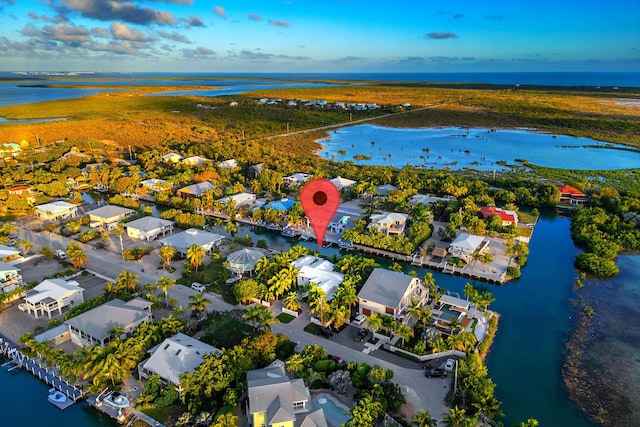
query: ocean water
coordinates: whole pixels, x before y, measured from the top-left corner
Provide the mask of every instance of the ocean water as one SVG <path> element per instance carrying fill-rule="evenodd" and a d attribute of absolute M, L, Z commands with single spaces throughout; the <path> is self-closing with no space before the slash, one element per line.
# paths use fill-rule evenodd
<path fill-rule="evenodd" d="M 465 129 L 451 127 L 443 128 L 405 129 L 366 125 L 357 125 L 331 131 L 328 137 L 316 140 L 324 146 L 319 154 L 325 158 L 340 161 L 352 161 L 356 164 L 401 166 L 408 165 L 420 166 L 431 169 L 455 169 L 470 168 L 488 171 L 505 168 L 496 162 L 505 161 L 510 165 L 517 164 L 516 159 L 526 160 L 533 164 L 555 168 L 585 170 L 608 170 L 634 168 L 640 166 L 640 153 L 622 145 L 605 143 L 591 139 L 516 130 Z M 357 155 L 367 156 L 371 159 L 354 160 Z"/>

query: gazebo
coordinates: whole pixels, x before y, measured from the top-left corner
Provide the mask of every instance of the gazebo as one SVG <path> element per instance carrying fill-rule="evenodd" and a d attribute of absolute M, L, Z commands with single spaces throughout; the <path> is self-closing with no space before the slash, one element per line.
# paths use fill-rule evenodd
<path fill-rule="evenodd" d="M 266 256 L 263 252 L 254 248 L 245 248 L 230 254 L 227 258 L 228 265 L 227 269 L 239 275 L 243 275 L 246 272 L 252 273 L 259 260 Z"/>

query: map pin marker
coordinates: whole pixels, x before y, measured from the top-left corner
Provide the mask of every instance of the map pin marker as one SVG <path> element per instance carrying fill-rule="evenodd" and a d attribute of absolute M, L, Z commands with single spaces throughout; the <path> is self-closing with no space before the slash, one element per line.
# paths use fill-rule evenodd
<path fill-rule="evenodd" d="M 300 202 L 304 212 L 311 224 L 314 231 L 319 248 L 321 248 L 329 224 L 340 204 L 340 194 L 338 189 L 331 181 L 321 178 L 311 180 L 305 184 L 300 193 Z"/>

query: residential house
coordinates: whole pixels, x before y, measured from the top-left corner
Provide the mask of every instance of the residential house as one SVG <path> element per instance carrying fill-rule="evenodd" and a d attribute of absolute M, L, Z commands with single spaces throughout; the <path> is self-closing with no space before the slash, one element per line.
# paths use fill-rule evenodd
<path fill-rule="evenodd" d="M 470 255 L 477 251 L 483 250 L 490 243 L 482 236 L 473 235 L 465 233 L 461 233 L 450 245 L 448 250 L 450 254 L 457 256 L 464 255 Z"/>
<path fill-rule="evenodd" d="M 160 192 L 165 190 L 168 186 L 168 182 L 165 180 L 152 178 L 141 181 L 140 184 L 141 186 L 153 192 Z"/>
<path fill-rule="evenodd" d="M 399 190 L 394 186 L 390 184 L 385 184 L 376 187 L 376 195 L 386 197 L 390 192 Z"/>
<path fill-rule="evenodd" d="M 0 144 L 0 158 L 7 160 L 12 158 L 16 156 L 21 150 L 20 144 L 11 142 Z"/>
<path fill-rule="evenodd" d="M 82 168 L 81 169 L 81 173 L 86 176 L 87 175 L 92 171 L 97 171 L 103 168 L 105 164 L 101 162 L 99 163 L 92 163 L 88 164 Z"/>
<path fill-rule="evenodd" d="M 326 427 L 327 423 L 322 408 L 312 412 L 312 404 L 309 391 L 304 384 L 304 380 L 299 378 L 291 380 L 286 375 L 284 364 L 281 360 L 276 360 L 266 368 L 247 371 L 247 397 L 246 410 L 250 427 L 282 427 L 309 426 Z"/>
<path fill-rule="evenodd" d="M 499 217 L 503 226 L 513 225 L 516 226 L 518 225 L 518 213 L 512 210 L 505 210 L 496 207 L 482 206 L 480 209 L 481 213 L 485 219 L 491 216 L 491 215 L 495 215 Z"/>
<path fill-rule="evenodd" d="M 180 162 L 183 158 L 183 156 L 177 153 L 172 152 L 162 156 L 163 161 L 166 163 L 172 164 L 176 164 Z"/>
<path fill-rule="evenodd" d="M 447 202 L 452 200 L 456 200 L 455 196 L 450 196 L 440 197 L 418 194 L 416 194 L 409 199 L 409 202 L 413 205 L 418 204 L 422 204 L 428 206 L 430 206 L 439 201 Z"/>
<path fill-rule="evenodd" d="M 237 207 L 251 205 L 256 199 L 256 195 L 252 193 L 243 192 L 239 193 L 219 199 L 220 202 L 224 204 L 229 204 L 233 203 Z"/>
<path fill-rule="evenodd" d="M 23 285 L 22 277 L 19 272 L 22 271 L 17 267 L 4 263 L 0 263 L 0 293 L 6 293 L 14 291 L 17 287 Z"/>
<path fill-rule="evenodd" d="M 24 298 L 24 302 L 19 307 L 21 311 L 25 311 L 37 318 L 41 315 L 47 315 L 50 320 L 53 312 L 57 311 L 60 316 L 63 309 L 75 306 L 85 301 L 83 295 L 84 289 L 75 281 L 66 281 L 62 279 L 47 279 L 28 291 Z"/>
<path fill-rule="evenodd" d="M 108 229 L 114 228 L 116 224 L 133 215 L 136 213 L 134 210 L 114 205 L 106 205 L 88 212 L 90 220 L 90 227 L 95 228 L 100 228 L 105 227 Z"/>
<path fill-rule="evenodd" d="M 403 235 L 406 225 L 408 219 L 408 215 L 403 213 L 397 213 L 383 212 L 385 213 L 372 215 L 370 217 L 370 223 L 367 228 L 372 228 L 388 236 L 393 235 Z"/>
<path fill-rule="evenodd" d="M 339 176 L 335 178 L 330 180 L 338 189 L 338 190 L 342 190 L 342 189 L 351 187 L 357 184 L 357 181 L 347 179 Z"/>
<path fill-rule="evenodd" d="M 148 242 L 155 239 L 162 234 L 163 238 L 167 233 L 173 232 L 174 222 L 172 221 L 150 216 L 146 216 L 125 224 L 125 228 L 129 237 L 136 240 L 145 240 Z"/>
<path fill-rule="evenodd" d="M 189 166 L 196 166 L 198 167 L 203 166 L 207 163 L 212 161 L 209 159 L 198 156 L 190 156 L 192 157 L 185 158 L 182 160 L 182 164 Z"/>
<path fill-rule="evenodd" d="M 72 342 L 83 347 L 97 345 L 103 347 L 114 338 L 113 334 L 116 329 L 120 329 L 122 333 L 120 337 L 130 336 L 140 324 L 152 321 L 151 302 L 140 298 L 136 298 L 128 302 L 117 299 L 112 300 L 70 319 L 66 321 L 71 335 Z"/>
<path fill-rule="evenodd" d="M 415 300 L 422 304 L 428 300 L 428 290 L 419 279 L 409 275 L 380 268 L 376 268 L 370 275 L 357 295 L 359 304 L 359 312 L 368 316 L 374 312 L 384 315 L 389 315 L 396 319 L 400 319 L 404 316 L 406 308 Z"/>
<path fill-rule="evenodd" d="M 159 242 L 166 246 L 172 246 L 181 256 L 186 257 L 189 247 L 195 244 L 203 248 L 208 255 L 210 255 L 214 247 L 220 244 L 224 238 L 224 236 L 217 234 L 197 229 L 191 228 L 179 233 L 166 237 Z"/>
<path fill-rule="evenodd" d="M 576 188 L 569 185 L 565 185 L 561 186 L 557 186 L 560 193 L 559 203 L 567 203 L 573 205 L 583 205 L 589 200 L 588 196 Z"/>
<path fill-rule="evenodd" d="M 60 220 L 64 220 L 77 217 L 78 207 L 74 204 L 62 201 L 56 201 L 36 206 L 36 212 L 38 217 L 42 219 L 55 221 Z"/>
<path fill-rule="evenodd" d="M 5 245 L 0 244 L 0 260 L 5 263 L 11 262 L 16 260 L 20 258 L 20 251 L 13 247 Z"/>
<path fill-rule="evenodd" d="M 265 168 L 263 163 L 259 163 L 261 164 L 257 164 L 250 166 L 247 172 L 247 177 L 250 179 L 257 179 L 259 175 L 263 172 Z"/>
<path fill-rule="evenodd" d="M 303 173 L 294 173 L 294 174 L 287 176 L 283 177 L 283 182 L 291 186 L 298 186 L 302 184 L 311 178 L 311 174 Z"/>
<path fill-rule="evenodd" d="M 215 187 L 210 182 L 207 181 L 199 183 L 193 184 L 182 188 L 177 191 L 177 194 L 182 197 L 200 197 L 205 194 L 206 190 L 213 190 Z"/>
<path fill-rule="evenodd" d="M 228 159 L 218 164 L 218 167 L 224 169 L 232 170 L 238 167 L 238 161 L 234 159 Z"/>
<path fill-rule="evenodd" d="M 172 384 L 179 388 L 180 386 L 180 376 L 185 373 L 192 373 L 203 361 L 203 357 L 209 353 L 222 353 L 219 349 L 182 333 L 178 333 L 164 340 L 163 342 L 149 350 L 150 357 L 138 365 L 139 378 L 144 379 L 148 379 L 150 375 L 154 374 L 158 375 L 165 384 Z"/>
<path fill-rule="evenodd" d="M 298 270 L 297 282 L 298 286 L 307 285 L 314 282 L 319 288 L 323 290 L 327 300 L 331 300 L 340 285 L 344 279 L 344 274 L 334 271 L 334 264 L 322 258 L 316 257 L 312 255 L 306 255 L 290 263 Z"/>

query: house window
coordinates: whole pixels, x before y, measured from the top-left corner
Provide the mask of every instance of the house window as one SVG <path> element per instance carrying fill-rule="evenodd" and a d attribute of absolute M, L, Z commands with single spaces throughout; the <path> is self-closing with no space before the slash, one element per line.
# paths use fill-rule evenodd
<path fill-rule="evenodd" d="M 395 311 L 394 309 L 389 307 L 385 307 L 385 312 L 386 314 L 390 314 L 392 315 L 396 312 Z"/>
<path fill-rule="evenodd" d="M 304 409 L 305 405 L 305 402 L 303 401 L 293 402 L 293 409 L 295 410 L 299 410 Z"/>

